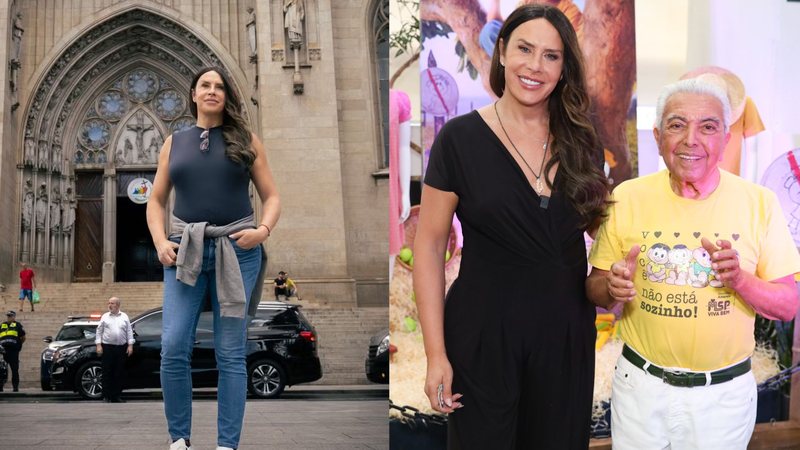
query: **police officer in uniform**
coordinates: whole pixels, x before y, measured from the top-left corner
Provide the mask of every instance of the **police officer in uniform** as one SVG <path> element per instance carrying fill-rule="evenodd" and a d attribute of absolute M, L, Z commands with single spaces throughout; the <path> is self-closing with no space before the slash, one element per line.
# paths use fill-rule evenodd
<path fill-rule="evenodd" d="M 15 311 L 11 310 L 6 313 L 6 321 L 0 324 L 0 345 L 2 345 L 5 351 L 4 356 L 5 360 L 10 368 L 12 373 L 12 384 L 14 392 L 18 392 L 19 386 L 19 353 L 25 340 L 25 332 L 21 323 L 16 321 L 16 315 Z M 6 380 L 4 379 L 0 381 L 0 391 L 2 391 L 2 387 Z"/>

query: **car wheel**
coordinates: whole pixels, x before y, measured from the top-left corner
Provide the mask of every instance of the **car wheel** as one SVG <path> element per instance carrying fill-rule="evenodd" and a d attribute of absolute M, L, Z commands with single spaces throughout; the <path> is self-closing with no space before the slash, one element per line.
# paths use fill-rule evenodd
<path fill-rule="evenodd" d="M 251 394 L 259 398 L 277 398 L 283 391 L 286 385 L 287 378 L 284 370 L 281 365 L 270 359 L 262 359 L 251 364 L 248 369 L 248 389 Z"/>
<path fill-rule="evenodd" d="M 96 361 L 90 361 L 83 365 L 78 371 L 76 377 L 76 385 L 78 393 L 85 399 L 92 400 L 98 400 L 103 397 L 102 386 L 102 368 L 100 363 Z"/>

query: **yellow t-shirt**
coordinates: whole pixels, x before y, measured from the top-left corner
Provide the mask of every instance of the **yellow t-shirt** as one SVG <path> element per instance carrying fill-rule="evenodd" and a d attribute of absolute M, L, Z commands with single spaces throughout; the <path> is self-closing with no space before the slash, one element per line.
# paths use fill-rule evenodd
<path fill-rule="evenodd" d="M 710 266 L 710 257 L 700 243 L 702 236 L 714 243 L 722 239 L 730 241 L 739 254 L 742 269 L 764 280 L 774 280 L 800 271 L 800 258 L 775 195 L 769 190 L 721 170 L 720 184 L 710 196 L 703 200 L 691 200 L 676 195 L 670 187 L 668 171 L 664 171 L 624 182 L 615 189 L 607 220 L 601 226 L 589 256 L 589 262 L 598 269 L 609 270 L 613 263 L 624 258 L 632 246 L 639 245 L 641 250 L 634 279 L 637 297 L 625 306 L 620 326 L 621 337 L 632 348 L 656 365 L 696 371 L 714 370 L 728 366 L 751 355 L 754 348 L 754 310 L 732 290 L 721 286 Z"/>

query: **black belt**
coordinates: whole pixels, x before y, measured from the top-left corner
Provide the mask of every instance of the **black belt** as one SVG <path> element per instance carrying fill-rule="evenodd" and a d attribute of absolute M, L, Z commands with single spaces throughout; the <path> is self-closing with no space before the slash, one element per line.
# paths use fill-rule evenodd
<path fill-rule="evenodd" d="M 668 370 L 651 364 L 645 370 L 652 375 L 660 378 L 663 382 L 673 386 L 686 387 L 705 386 L 707 383 L 706 373 L 702 373 L 675 371 Z M 744 374 L 751 370 L 751 361 L 750 358 L 738 364 L 722 370 L 716 371 L 710 373 L 710 385 L 722 383 L 732 380 L 734 378 Z M 644 359 L 626 345 L 624 345 L 622 353 L 623 357 L 637 367 L 643 369 L 648 362 Z"/>

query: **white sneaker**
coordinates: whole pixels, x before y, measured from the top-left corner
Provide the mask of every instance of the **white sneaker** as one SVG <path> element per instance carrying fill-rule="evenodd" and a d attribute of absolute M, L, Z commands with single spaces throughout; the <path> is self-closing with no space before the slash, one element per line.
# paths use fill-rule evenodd
<path fill-rule="evenodd" d="M 222 447 L 218 446 L 217 445 L 216 450 L 233 450 L 232 448 L 226 447 Z"/>
<path fill-rule="evenodd" d="M 182 438 L 170 444 L 169 450 L 192 450 L 192 447 L 186 445 L 186 441 Z"/>

